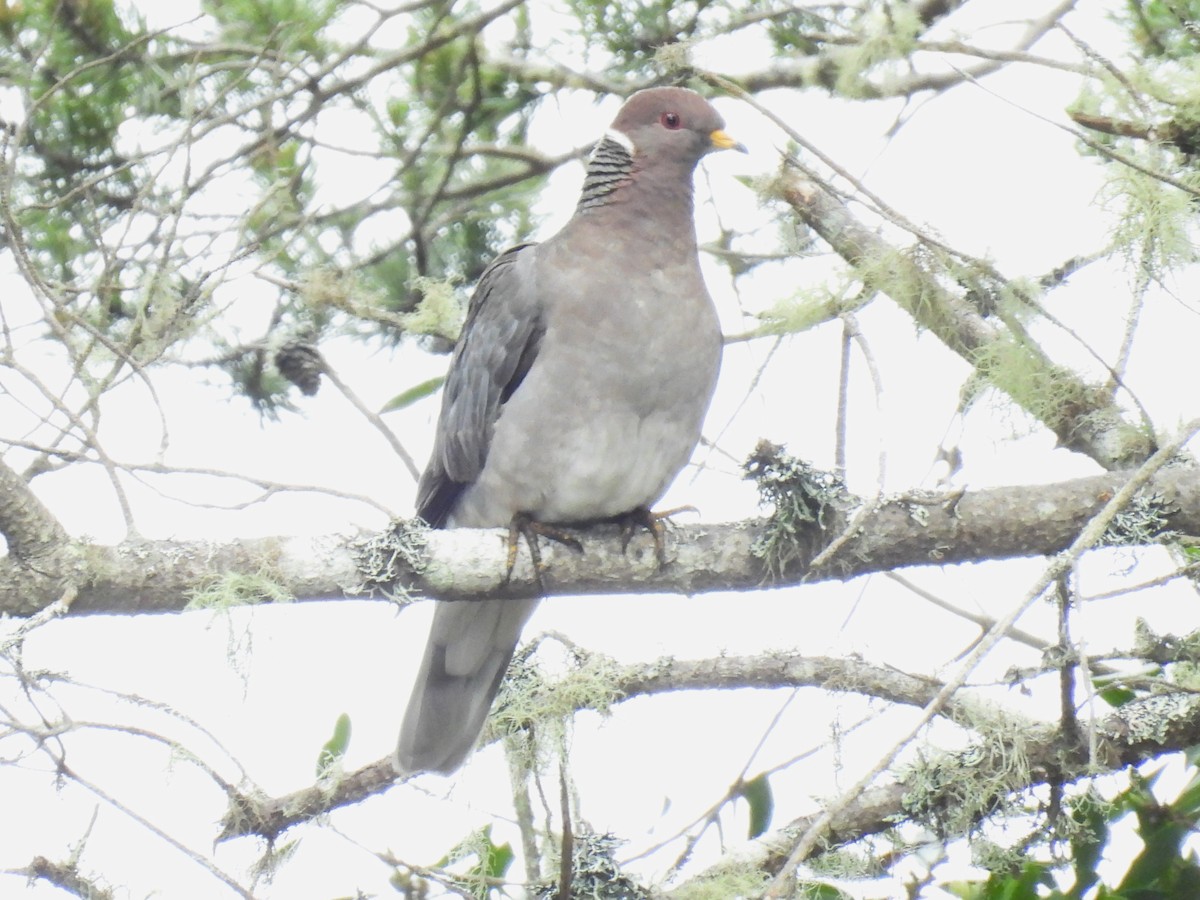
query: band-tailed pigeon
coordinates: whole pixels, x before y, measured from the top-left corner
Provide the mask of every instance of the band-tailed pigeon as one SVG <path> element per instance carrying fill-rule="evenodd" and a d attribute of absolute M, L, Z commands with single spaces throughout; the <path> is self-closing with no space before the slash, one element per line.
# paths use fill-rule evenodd
<path fill-rule="evenodd" d="M 572 219 L 544 244 L 522 244 L 503 253 L 485 270 L 472 297 L 466 323 L 449 367 L 433 452 L 418 488 L 417 513 L 434 527 L 500 528 L 514 522 L 577 523 L 648 512 L 693 453 L 717 379 L 722 342 L 718 319 L 700 272 L 693 218 L 693 171 L 708 151 L 742 147 L 727 135 L 718 112 L 698 94 L 682 88 L 655 88 L 633 94 L 590 156 L 581 197 Z M 438 602 L 427 647 L 402 726 L 395 763 L 400 772 L 456 770 L 473 747 L 536 599 Z"/>

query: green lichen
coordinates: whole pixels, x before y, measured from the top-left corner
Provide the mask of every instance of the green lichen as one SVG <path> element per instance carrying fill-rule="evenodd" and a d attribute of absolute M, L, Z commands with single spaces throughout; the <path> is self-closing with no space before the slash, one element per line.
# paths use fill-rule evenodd
<path fill-rule="evenodd" d="M 1083 383 L 1077 374 L 1066 368 L 1049 363 L 1038 348 L 1031 346 L 1012 334 L 1006 334 L 977 348 L 970 353 L 969 359 L 980 377 L 1006 394 L 1015 403 L 1060 436 L 1078 428 L 1087 415 L 1108 403 L 1103 389 Z"/>
<path fill-rule="evenodd" d="M 327 267 L 309 270 L 300 285 L 300 296 L 307 306 L 315 310 L 330 308 L 351 311 L 360 293 L 356 279 L 352 275 Z"/>
<path fill-rule="evenodd" d="M 1160 170 L 1170 171 L 1174 179 L 1195 190 L 1200 184 L 1200 172 L 1177 171 L 1177 162 L 1157 144 L 1137 149 L 1137 160 L 1148 172 L 1126 165 L 1115 165 L 1110 168 L 1110 178 L 1101 194 L 1101 204 L 1113 214 L 1112 242 L 1115 248 L 1124 255 L 1131 270 L 1158 278 L 1195 260 L 1194 221 L 1195 195 L 1166 182 L 1149 173 Z"/>
<path fill-rule="evenodd" d="M 827 850 L 806 860 L 807 867 L 817 876 L 842 879 L 855 879 L 878 878 L 882 873 L 879 859 L 872 853 L 865 853 L 863 847 L 850 847 L 848 848 Z"/>
<path fill-rule="evenodd" d="M 1015 797 L 1033 781 L 1027 745 L 1035 733 L 1029 726 L 1015 725 L 1011 716 L 997 715 L 981 704 L 971 712 L 969 724 L 975 737 L 973 743 L 964 750 L 940 754 L 910 766 L 901 775 L 908 787 L 904 797 L 904 808 L 915 820 L 927 823 L 941 835 L 954 836 L 971 833 L 986 818 L 1012 810 Z"/>
<path fill-rule="evenodd" d="M 780 299 L 756 316 L 761 324 L 755 331 L 755 335 L 784 335 L 801 333 L 832 320 L 847 312 L 857 311 L 876 294 L 856 281 L 852 284 L 834 285 L 811 285 L 800 289 L 791 295 Z"/>
<path fill-rule="evenodd" d="M 204 609 L 221 610 L 264 603 L 290 602 L 296 598 L 279 580 L 276 573 L 266 567 L 252 573 L 228 572 L 204 580 L 190 594 L 186 609 L 191 610 Z"/>
<path fill-rule="evenodd" d="M 944 295 L 931 272 L 927 270 L 927 262 L 922 251 L 889 247 L 889 251 L 856 260 L 855 271 L 865 285 L 884 293 L 925 327 L 937 330 L 931 316 L 940 305 L 940 298 Z"/>
<path fill-rule="evenodd" d="M 769 881 L 768 876 L 760 869 L 748 863 L 731 863 L 708 871 L 704 876 L 693 879 L 670 893 L 671 900 L 731 900 L 731 898 L 747 898 L 760 896 Z"/>
<path fill-rule="evenodd" d="M 833 89 L 847 98 L 857 99 L 876 95 L 880 89 L 886 92 L 890 83 L 908 71 L 907 62 L 915 46 L 915 40 L 924 27 L 919 14 L 909 3 L 895 2 L 867 8 L 857 24 L 858 42 L 850 46 L 830 48 L 829 54 L 837 69 Z M 867 79 L 872 76 L 878 87 Z"/>
<path fill-rule="evenodd" d="M 539 769 L 552 752 L 562 746 L 568 728 L 578 710 L 589 709 L 605 714 L 622 697 L 616 686 L 621 669 L 610 658 L 594 655 L 578 656 L 566 672 L 551 679 L 546 676 L 534 657 L 539 645 L 535 643 L 525 646 L 513 657 L 484 732 L 484 741 L 498 737 L 514 738 L 508 749 L 518 764 L 528 769 Z"/>
<path fill-rule="evenodd" d="M 412 279 L 412 287 L 421 294 L 421 299 L 413 312 L 404 314 L 401 318 L 405 330 L 412 334 L 438 336 L 453 342 L 457 339 L 464 321 L 464 310 L 455 290 L 453 280 L 442 280 L 421 276 Z"/>
<path fill-rule="evenodd" d="M 665 73 L 690 72 L 693 67 L 691 48 L 691 42 L 687 40 L 677 40 L 659 45 L 656 49 L 654 55 L 654 61 Z"/>

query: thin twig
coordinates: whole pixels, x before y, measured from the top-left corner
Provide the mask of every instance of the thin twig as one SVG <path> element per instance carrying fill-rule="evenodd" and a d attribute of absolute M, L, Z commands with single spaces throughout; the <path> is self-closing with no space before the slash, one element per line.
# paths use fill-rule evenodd
<path fill-rule="evenodd" d="M 328 365 L 323 365 L 322 372 L 343 395 L 382 435 L 403 462 L 414 481 L 419 480 L 421 473 L 415 462 L 396 436 L 377 413 L 369 408 L 358 397 L 336 374 Z"/>
<path fill-rule="evenodd" d="M 1068 549 L 1056 555 L 1022 600 L 994 625 L 972 653 L 964 660 L 955 676 L 948 680 L 926 706 L 915 725 L 866 773 L 848 790 L 830 804 L 797 842 L 787 860 L 764 894 L 764 900 L 776 900 L 789 895 L 798 863 L 807 858 L 824 837 L 836 816 L 845 809 L 881 774 L 892 764 L 901 751 L 911 743 L 963 685 L 975 668 L 1006 635 L 1008 630 L 1045 592 L 1057 579 L 1070 571 L 1084 553 L 1100 541 L 1114 517 L 1124 509 L 1155 472 L 1174 458 L 1185 443 L 1200 430 L 1200 419 L 1194 419 L 1177 432 L 1176 436 L 1147 460 L 1091 519 Z"/>

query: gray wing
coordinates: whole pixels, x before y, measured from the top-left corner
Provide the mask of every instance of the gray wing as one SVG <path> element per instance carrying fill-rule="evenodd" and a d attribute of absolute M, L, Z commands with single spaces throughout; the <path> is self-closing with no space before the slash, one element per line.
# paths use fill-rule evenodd
<path fill-rule="evenodd" d="M 449 367 L 433 453 L 418 487 L 417 513 L 435 527 L 444 527 L 463 490 L 475 481 L 486 462 L 494 425 L 505 403 L 524 378 L 535 359 L 545 327 L 535 287 L 523 273 L 530 272 L 532 245 L 524 244 L 505 252 L 486 269 L 472 298 L 463 332 Z M 495 600 L 476 602 L 441 602 L 436 605 L 431 631 L 401 729 L 394 765 L 402 772 L 431 771 L 451 772 L 458 767 L 474 746 L 527 619 L 536 605 L 536 600 Z"/>
<path fill-rule="evenodd" d="M 493 428 L 503 405 L 524 378 L 536 356 L 544 328 L 542 309 L 532 285 L 522 284 L 517 264 L 522 255 L 532 253 L 534 245 L 526 242 L 504 252 L 485 269 L 472 297 L 463 331 L 451 361 L 443 393 L 443 403 L 431 458 L 418 486 L 417 514 L 434 527 L 443 527 L 464 488 L 473 483 L 482 470 L 488 454 Z"/>

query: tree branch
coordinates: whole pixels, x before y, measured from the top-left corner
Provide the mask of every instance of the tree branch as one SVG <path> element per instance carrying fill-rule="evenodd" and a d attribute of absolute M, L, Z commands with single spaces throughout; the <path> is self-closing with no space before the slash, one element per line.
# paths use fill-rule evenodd
<path fill-rule="evenodd" d="M 1030 21 L 1024 32 L 1011 48 L 998 50 L 974 46 L 961 41 L 914 41 L 914 49 L 923 51 L 979 57 L 985 61 L 969 68 L 940 72 L 912 72 L 902 75 L 891 73 L 873 80 L 866 74 L 858 75 L 853 82 L 853 95 L 866 99 L 909 97 L 922 92 L 941 92 L 970 81 L 977 80 L 1001 70 L 1010 62 L 1021 62 L 1079 72 L 1080 67 L 1027 53 L 1075 4 L 1076 0 L 1061 0 L 1038 19 Z M 737 80 L 748 92 L 755 94 L 784 87 L 805 88 L 818 84 L 828 87 L 836 84 L 839 73 L 839 62 L 827 46 L 820 52 L 804 56 L 782 56 L 766 69 L 739 76 Z M 862 35 L 853 32 L 845 35 L 824 34 L 809 36 L 816 44 L 823 45 L 858 47 L 862 42 Z M 922 22 L 927 26 L 960 4 L 932 3 L 927 5 L 933 15 L 921 14 Z"/>
<path fill-rule="evenodd" d="M 30 881 L 42 880 L 64 891 L 85 900 L 112 900 L 114 893 L 109 889 L 100 887 L 98 883 L 81 875 L 75 862 L 57 863 L 42 856 L 36 856 L 25 870 L 16 874 L 26 874 Z"/>
<path fill-rule="evenodd" d="M 1055 726 L 1040 727 L 1021 737 L 1020 751 L 1026 754 L 1025 781 L 1008 785 L 1012 792 L 1028 789 L 1051 780 L 1068 782 L 1124 768 L 1167 753 L 1184 750 L 1200 742 L 1200 698 L 1189 692 L 1148 697 L 1125 705 L 1108 717 L 1098 729 L 1097 744 L 1101 754 L 1090 762 L 1086 743 L 1068 741 Z M 927 792 L 910 778 L 866 790 L 832 819 L 824 843 L 805 858 L 896 827 L 898 821 L 914 818 L 915 790 L 920 792 L 921 810 L 928 811 L 950 798 Z M 731 864 L 750 865 L 772 876 L 781 870 L 799 839 L 814 826 L 823 813 L 815 813 L 797 819 L 742 848 L 696 879 L 712 877 Z M 980 764 L 969 752 L 949 755 L 934 764 L 967 767 Z M 961 787 L 947 784 L 945 794 Z"/>
<path fill-rule="evenodd" d="M 562 682 L 549 683 L 527 703 L 530 708 L 561 710 L 563 704 L 555 699 L 567 681 L 604 682 L 611 686 L 605 697 L 582 707 L 606 711 L 611 704 L 633 698 L 689 690 L 800 687 L 813 687 L 874 696 L 911 706 L 923 707 L 941 686 L 936 680 L 918 678 L 892 669 L 854 660 L 825 657 L 806 657 L 798 653 L 780 652 L 761 657 L 728 657 L 694 660 L 659 659 L 645 664 L 622 666 L 604 655 L 580 650 L 574 679 L 568 674 Z M 332 790 L 322 784 L 274 798 L 240 794 L 231 795 L 231 806 L 224 819 L 218 841 L 253 834 L 272 839 L 288 829 L 337 808 L 356 803 L 389 787 L 398 778 L 388 757 L 376 761 L 346 775 Z M 945 708 L 946 717 L 968 723 L 971 712 L 951 701 Z M 503 737 L 493 726 L 484 732 L 485 745 Z"/>
<path fill-rule="evenodd" d="M 1029 760 L 1021 780 L 1005 786 L 1015 792 L 1053 777 L 1069 781 L 1097 773 L 1096 765 L 1111 771 L 1161 754 L 1200 743 L 1200 696 L 1182 693 L 1148 697 L 1121 707 L 1100 725 L 1096 739 L 1097 755 L 1092 755 L 1085 739 L 1068 740 L 1054 724 L 1021 721 L 1017 727 L 1002 718 L 1002 711 L 965 699 L 952 698 L 942 713 L 965 728 L 978 731 L 985 708 L 994 731 L 982 740 L 1002 742 L 1001 754 L 1018 749 Z M 796 653 L 775 653 L 762 656 L 696 660 L 663 659 L 622 668 L 598 654 L 589 654 L 585 666 L 608 670 L 612 702 L 682 690 L 809 687 L 874 696 L 912 707 L 923 707 L 940 687 L 939 683 L 859 660 L 803 656 Z M 217 842 L 253 834 L 272 841 L 291 828 L 385 790 L 399 780 L 387 757 L 347 774 L 336 786 L 316 785 L 277 797 L 233 795 Z M 911 774 L 896 783 L 869 788 L 832 818 L 827 830 L 828 846 L 837 846 L 895 827 L 897 821 L 937 809 L 946 798 L 928 787 L 920 774 Z M 820 813 L 796 820 L 751 845 L 754 864 L 772 875 L 781 868 L 800 836 L 808 831 Z M 986 765 L 975 751 L 944 755 L 929 764 L 942 769 Z M 554 684 L 547 686 L 544 707 L 554 709 Z M 587 707 L 605 711 L 607 704 L 599 700 Z M 497 740 L 501 735 L 488 731 L 484 740 Z M 945 784 L 943 794 L 962 785 Z M 980 797 L 980 809 L 989 805 Z"/>
<path fill-rule="evenodd" d="M 69 537 L 58 521 L 34 494 L 25 480 L 0 459 L 0 532 L 7 542 L 10 558 L 24 562 L 54 553 L 71 543 Z"/>
<path fill-rule="evenodd" d="M 624 553 L 616 526 L 598 525 L 587 530 L 584 554 L 552 544 L 542 550 L 549 569 L 542 577 L 552 595 L 665 592 L 694 593 L 793 585 L 848 578 L 906 567 L 1049 555 L 1068 547 L 1088 521 L 1125 482 L 1129 473 L 1115 472 L 1055 484 L 1005 487 L 966 492 L 918 492 L 887 497 L 846 538 L 842 534 L 854 515 L 853 508 L 827 511 L 824 530 L 811 533 L 784 570 L 772 576 L 755 548 L 768 532 L 769 520 L 674 527 L 671 564 L 659 570 L 650 538 L 638 535 Z M 369 539 L 332 535 L 315 538 L 277 537 L 223 543 L 130 541 L 116 546 L 66 544 L 73 570 L 30 569 L 14 554 L 0 560 L 0 612 L 25 618 L 60 598 L 63 578 L 73 578 L 80 590 L 69 613 L 133 613 L 183 611 L 198 594 L 220 598 L 210 587 L 239 574 L 272 584 L 272 592 L 248 595 L 232 590 L 226 602 L 259 602 L 281 594 L 304 600 L 355 598 L 379 592 L 459 601 L 536 596 L 537 586 L 525 554 L 505 585 L 507 532 L 464 529 L 411 532 L 401 528 Z M 1138 509 L 1129 514 L 1146 518 L 1110 534 L 1104 544 L 1147 544 L 1179 534 L 1200 534 L 1200 469 L 1172 468 L 1157 473 L 1141 493 Z M 817 571 L 808 564 L 837 538 L 839 550 Z M 378 560 L 385 557 L 394 570 L 384 572 Z M 396 563 L 406 554 L 414 563 Z"/>
<path fill-rule="evenodd" d="M 1123 412 L 1101 385 L 1086 384 L 1076 373 L 1052 362 L 1034 342 L 997 326 L 973 306 L 950 291 L 931 270 L 922 265 L 915 256 L 889 244 L 877 232 L 858 220 L 832 190 L 812 177 L 785 170 L 776 186 L 780 197 L 841 256 L 856 269 L 866 285 L 886 294 L 991 382 L 1051 429 L 1063 446 L 1086 454 L 1107 469 L 1123 468 L 1144 461 L 1154 449 L 1148 434 L 1125 420 Z"/>

